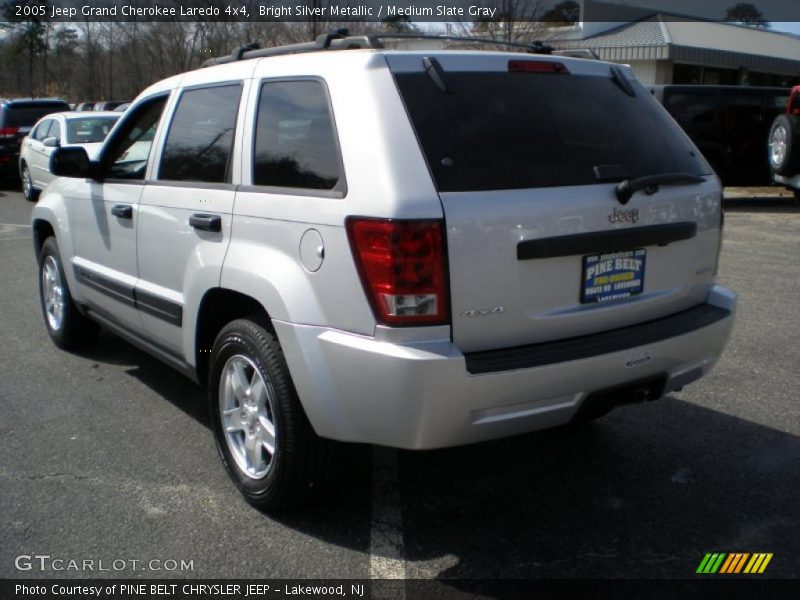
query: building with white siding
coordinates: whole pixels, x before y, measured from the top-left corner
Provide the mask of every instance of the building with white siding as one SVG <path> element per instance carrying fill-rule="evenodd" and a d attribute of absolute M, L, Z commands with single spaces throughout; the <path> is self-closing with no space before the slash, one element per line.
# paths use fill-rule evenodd
<path fill-rule="evenodd" d="M 729 23 L 699 20 L 663 14 L 654 14 L 640 20 L 626 23 L 584 22 L 575 26 L 553 30 L 547 37 L 548 43 L 560 49 L 590 49 L 601 59 L 630 65 L 643 84 L 708 84 L 778 86 L 788 86 L 800 83 L 800 37 L 789 34 Z"/>

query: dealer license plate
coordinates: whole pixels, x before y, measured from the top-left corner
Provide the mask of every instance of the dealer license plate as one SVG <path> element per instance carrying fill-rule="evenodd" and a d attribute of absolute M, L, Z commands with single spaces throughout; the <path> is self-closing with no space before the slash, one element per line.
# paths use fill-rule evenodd
<path fill-rule="evenodd" d="M 639 294 L 643 291 L 646 256 L 646 249 L 634 250 L 586 256 L 583 259 L 583 279 L 581 291 L 581 303 L 595 303 L 623 299 Z"/>

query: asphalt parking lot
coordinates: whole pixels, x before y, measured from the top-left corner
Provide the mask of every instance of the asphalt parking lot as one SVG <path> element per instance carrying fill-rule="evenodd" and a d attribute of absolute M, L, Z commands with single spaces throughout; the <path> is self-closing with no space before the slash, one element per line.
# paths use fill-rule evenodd
<path fill-rule="evenodd" d="M 17 191 L 0 192 L 0 577 L 85 576 L 157 577 L 364 578 L 375 575 L 421 578 L 692 578 L 705 552 L 774 552 L 765 577 L 800 578 L 800 400 L 798 394 L 800 358 L 800 206 L 788 198 L 736 198 L 728 201 L 720 281 L 740 293 L 739 313 L 730 346 L 712 376 L 658 402 L 624 407 L 585 429 L 560 429 L 462 448 L 423 453 L 355 452 L 340 493 L 319 507 L 272 519 L 247 506 L 230 483 L 217 458 L 201 389 L 160 363 L 106 332 L 90 354 L 64 354 L 50 343 L 41 320 L 28 222 L 31 207 Z M 15 570 L 15 556 L 41 553 L 66 560 L 193 560 L 193 570 L 97 572 Z"/>

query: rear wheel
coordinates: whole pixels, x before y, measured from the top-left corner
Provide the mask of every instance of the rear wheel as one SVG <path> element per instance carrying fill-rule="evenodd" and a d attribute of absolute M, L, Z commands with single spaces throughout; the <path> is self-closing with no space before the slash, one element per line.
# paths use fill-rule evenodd
<path fill-rule="evenodd" d="M 209 375 L 209 394 L 210 410 L 218 451 L 229 475 L 249 503 L 263 510 L 274 510 L 308 502 L 320 493 L 331 481 L 337 443 L 317 437 L 299 402 L 279 343 L 265 319 L 253 317 L 231 322 L 220 332 L 213 347 Z"/>
<path fill-rule="evenodd" d="M 40 192 L 33 185 L 30 171 L 27 165 L 24 163 L 21 171 L 22 188 L 25 199 L 31 202 L 35 202 L 38 198 Z"/>
<path fill-rule="evenodd" d="M 99 331 L 99 326 L 80 313 L 72 299 L 64 273 L 55 237 L 48 237 L 43 244 L 39 257 L 39 279 L 40 299 L 45 323 L 48 333 L 57 347 L 67 350 L 75 350 L 87 347 L 95 340 Z"/>
<path fill-rule="evenodd" d="M 790 176 L 800 173 L 800 117 L 784 114 L 778 116 L 774 121 L 770 131 L 769 138 L 768 157 L 770 166 L 775 173 L 785 176 Z"/>

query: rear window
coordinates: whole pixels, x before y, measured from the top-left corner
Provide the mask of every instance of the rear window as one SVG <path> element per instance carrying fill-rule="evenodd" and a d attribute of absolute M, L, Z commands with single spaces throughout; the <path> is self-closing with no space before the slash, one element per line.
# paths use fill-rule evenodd
<path fill-rule="evenodd" d="M 88 117 L 71 119 L 67 120 L 67 143 L 72 144 L 95 143 L 102 142 L 106 137 L 119 117 Z"/>
<path fill-rule="evenodd" d="M 34 125 L 41 117 L 55 112 L 68 111 L 70 107 L 64 103 L 15 103 L 4 107 L 3 111 L 0 115 L 3 127 L 25 127 Z"/>
<path fill-rule="evenodd" d="M 637 97 L 628 96 L 610 77 L 542 73 L 472 72 L 445 72 L 446 93 L 424 73 L 397 73 L 396 80 L 439 191 L 470 191 L 531 188 L 598 184 L 595 167 L 603 165 L 619 165 L 629 177 L 679 172 L 704 175 L 709 172 L 685 136 L 653 98 L 642 88 L 636 85 Z"/>

